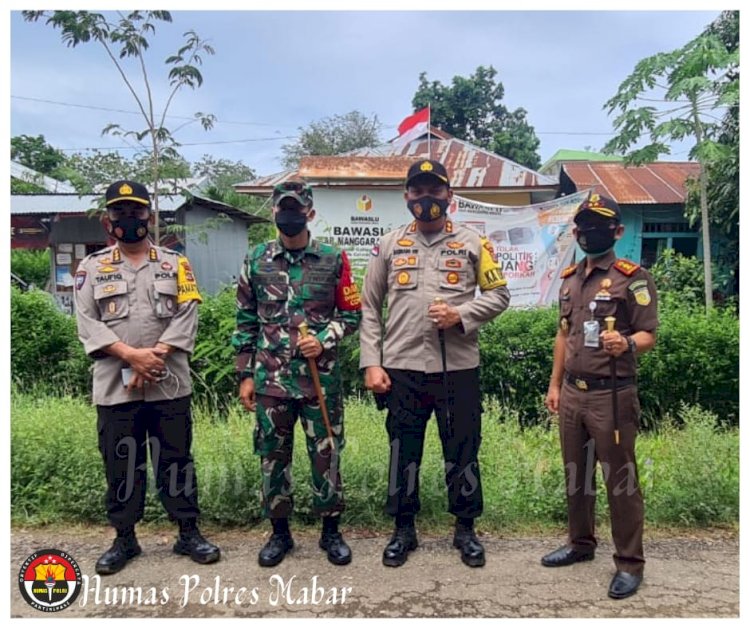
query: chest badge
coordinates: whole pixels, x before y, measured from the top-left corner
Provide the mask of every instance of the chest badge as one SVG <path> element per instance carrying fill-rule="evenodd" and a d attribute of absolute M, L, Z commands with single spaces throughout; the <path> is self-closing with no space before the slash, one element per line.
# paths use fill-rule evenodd
<path fill-rule="evenodd" d="M 99 273 L 109 273 L 117 271 L 114 267 L 110 266 L 102 266 L 97 269 Z"/>
<path fill-rule="evenodd" d="M 397 245 L 404 247 L 410 247 L 414 245 L 414 241 L 407 238 L 402 238 L 397 241 Z"/>
<path fill-rule="evenodd" d="M 407 271 L 403 271 L 399 273 L 397 277 L 397 281 L 399 285 L 405 285 L 409 283 L 410 279 L 410 275 Z"/>
<path fill-rule="evenodd" d="M 458 273 L 452 271 L 447 274 L 446 279 L 449 284 L 455 285 L 455 284 L 459 283 L 459 277 Z"/>
<path fill-rule="evenodd" d="M 458 249 L 463 248 L 464 244 L 463 242 L 453 241 L 447 243 L 447 247 L 450 249 L 454 250 Z"/>
<path fill-rule="evenodd" d="M 169 271 L 173 269 L 173 267 L 170 263 L 165 261 L 161 264 L 161 268 L 166 271 Z"/>

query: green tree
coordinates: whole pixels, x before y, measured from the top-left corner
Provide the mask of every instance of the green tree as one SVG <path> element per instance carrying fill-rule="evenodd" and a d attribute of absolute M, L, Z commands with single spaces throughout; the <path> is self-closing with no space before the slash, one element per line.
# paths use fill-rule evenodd
<path fill-rule="evenodd" d="M 214 54 L 214 49 L 191 29 L 184 34 L 185 41 L 175 54 L 167 57 L 169 91 L 165 102 L 160 111 L 156 108 L 150 76 L 146 63 L 145 54 L 149 47 L 149 37 L 155 35 L 155 22 L 172 22 L 171 14 L 166 11 L 133 11 L 126 14 L 119 11 L 113 22 L 105 14 L 86 11 L 22 11 L 25 20 L 33 22 L 44 17 L 49 25 L 60 30 L 63 43 L 72 48 L 84 43 L 96 42 L 102 46 L 135 101 L 147 128 L 137 131 L 124 129 L 115 123 L 104 128 L 103 133 L 132 137 L 138 142 L 149 140 L 148 153 L 151 161 L 150 178 L 154 188 L 154 210 L 156 217 L 155 239 L 159 243 L 159 212 L 157 183 L 161 175 L 160 163 L 164 158 L 179 161 L 178 143 L 173 136 L 184 124 L 172 131 L 163 125 L 174 98 L 181 89 L 187 87 L 193 89 L 201 86 L 203 79 L 200 69 L 203 54 Z M 213 127 L 214 115 L 197 112 L 194 117 L 207 130 Z M 136 69 L 129 73 L 125 63 L 128 58 L 134 60 Z M 136 75 L 142 84 L 145 97 L 136 88 Z"/>
<path fill-rule="evenodd" d="M 607 143 L 605 151 L 626 154 L 626 163 L 639 164 L 655 161 L 662 154 L 670 154 L 669 142 L 691 138 L 695 143 L 690 151 L 690 157 L 696 159 L 702 165 L 698 183 L 703 241 L 705 306 L 708 310 L 713 306 L 712 287 L 712 265 L 708 203 L 708 171 L 711 165 L 725 158 L 730 150 L 713 139 L 721 109 L 737 105 L 739 101 L 739 81 L 731 80 L 739 65 L 739 49 L 729 50 L 716 34 L 703 33 L 678 50 L 654 55 L 638 62 L 632 74 L 621 83 L 617 92 L 605 105 L 609 113 L 619 112 L 613 123 L 618 134 Z M 645 134 L 650 138 L 648 144 L 633 149 Z"/>
<path fill-rule="evenodd" d="M 716 228 L 726 239 L 725 245 L 721 250 L 716 260 L 720 269 L 727 269 L 726 285 L 721 287 L 721 281 L 714 280 L 714 285 L 735 293 L 739 293 L 739 104 L 728 107 L 719 126 L 711 130 L 710 137 L 727 149 L 714 161 L 707 164 L 707 202 L 712 228 Z M 707 33 L 717 35 L 730 53 L 739 50 L 739 11 L 725 11 L 706 29 Z M 686 208 L 688 217 L 694 222 L 700 217 L 700 192 L 692 186 Z M 728 80 L 739 82 L 739 68 L 731 71 L 727 74 Z"/>
<path fill-rule="evenodd" d="M 306 128 L 299 127 L 300 137 L 293 143 L 282 146 L 283 157 L 282 162 L 285 168 L 296 168 L 301 158 L 308 155 L 336 155 L 360 148 L 377 146 L 380 142 L 379 136 L 382 125 L 375 114 L 371 119 L 358 111 L 353 111 L 346 114 L 328 117 L 312 123 Z"/>
<path fill-rule="evenodd" d="M 20 135 L 11 138 L 11 159 L 44 175 L 53 176 L 54 171 L 65 162 L 65 155 L 47 143 L 43 135 L 34 136 Z"/>
<path fill-rule="evenodd" d="M 474 74 L 468 77 L 454 76 L 451 85 L 444 85 L 438 81 L 428 82 L 426 71 L 419 75 L 419 86 L 412 100 L 415 112 L 430 105 L 431 113 L 431 124 L 461 139 L 535 170 L 542 164 L 538 153 L 539 141 L 532 126 L 528 122 L 526 109 L 520 108 L 510 112 L 502 102 L 504 95 L 504 85 L 495 79 L 497 72 L 493 66 L 479 66 Z"/>

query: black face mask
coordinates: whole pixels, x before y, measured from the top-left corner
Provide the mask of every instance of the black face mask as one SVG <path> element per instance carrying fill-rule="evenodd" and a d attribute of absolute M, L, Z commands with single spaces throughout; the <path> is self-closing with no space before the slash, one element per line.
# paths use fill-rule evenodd
<path fill-rule="evenodd" d="M 407 201 L 407 207 L 416 219 L 423 222 L 431 222 L 439 219 L 445 216 L 450 203 L 448 199 L 440 199 L 430 196 L 423 196 L 422 198 Z"/>
<path fill-rule="evenodd" d="M 613 248 L 615 241 L 615 229 L 603 228 L 591 228 L 584 230 L 579 229 L 577 236 L 577 241 L 580 247 L 587 255 L 594 256 L 603 255 Z"/>
<path fill-rule="evenodd" d="M 305 228 L 307 224 L 307 215 L 296 209 L 285 209 L 281 208 L 275 215 L 275 223 L 280 232 L 289 237 L 293 237 L 301 233 Z"/>
<path fill-rule="evenodd" d="M 111 220 L 111 227 L 110 234 L 117 239 L 125 243 L 134 243 L 142 241 L 148 234 L 148 226 L 149 218 L 143 219 L 132 216 L 127 216 L 117 220 Z"/>

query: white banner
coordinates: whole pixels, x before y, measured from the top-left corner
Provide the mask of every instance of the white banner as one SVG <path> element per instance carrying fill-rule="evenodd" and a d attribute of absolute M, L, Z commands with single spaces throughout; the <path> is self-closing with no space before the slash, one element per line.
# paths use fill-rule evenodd
<path fill-rule="evenodd" d="M 572 217 L 577 207 L 587 196 L 589 190 L 538 204 L 523 206 L 506 206 L 487 204 L 456 196 L 449 209 L 449 218 L 471 228 L 491 240 L 511 293 L 511 307 L 525 307 L 550 304 L 557 299 L 560 284 L 559 271 L 572 262 L 575 244 L 572 234 Z M 316 188 L 314 192 L 316 217 L 312 224 L 312 231 L 316 238 L 333 243 L 346 251 L 355 269 L 365 268 L 372 248 L 383 234 L 409 222 L 411 217 L 405 205 L 402 192 L 394 190 L 364 191 Z"/>

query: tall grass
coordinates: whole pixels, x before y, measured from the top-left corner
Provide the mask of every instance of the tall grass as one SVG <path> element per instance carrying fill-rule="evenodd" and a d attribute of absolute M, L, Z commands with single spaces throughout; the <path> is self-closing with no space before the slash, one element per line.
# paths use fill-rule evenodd
<path fill-rule="evenodd" d="M 17 523 L 42 524 L 53 522 L 105 522 L 103 503 L 103 465 L 97 449 L 96 410 L 80 398 L 34 395 L 12 391 L 11 456 L 12 520 Z M 649 524 L 691 526 L 735 525 L 739 515 L 739 430 L 717 427 L 716 417 L 697 408 L 684 406 L 678 415 L 664 417 L 662 429 L 640 436 L 637 446 L 641 483 L 646 502 L 646 519 Z M 485 502 L 481 529 L 502 532 L 564 525 L 566 518 L 563 470 L 556 427 L 540 426 L 521 429 L 517 420 L 499 421 L 501 414 L 510 419 L 513 412 L 488 399 L 485 404 L 480 460 Z M 212 415 L 206 408 L 194 405 L 194 450 L 203 520 L 225 525 L 252 524 L 260 522 L 260 471 L 251 440 L 254 418 L 235 405 L 223 416 Z M 347 506 L 343 519 L 345 525 L 381 529 L 392 523 L 381 511 L 387 489 L 388 447 L 383 414 L 366 402 L 352 397 L 346 404 L 346 445 L 341 458 Z M 420 527 L 444 526 L 450 522 L 443 478 L 441 451 L 435 422 L 429 424 L 421 473 L 422 511 L 419 518 Z M 294 459 L 295 516 L 298 521 L 312 524 L 309 466 L 301 429 L 296 429 Z M 152 489 L 147 500 L 146 521 L 166 521 L 165 514 Z M 599 479 L 597 515 L 606 524 L 606 493 Z"/>

